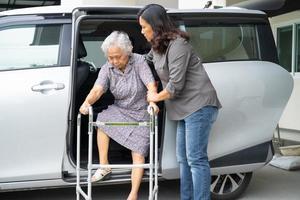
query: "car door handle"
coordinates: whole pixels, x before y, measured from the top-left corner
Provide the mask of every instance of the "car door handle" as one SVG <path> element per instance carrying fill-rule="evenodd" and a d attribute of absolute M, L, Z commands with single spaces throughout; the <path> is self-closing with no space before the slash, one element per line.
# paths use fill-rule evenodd
<path fill-rule="evenodd" d="M 31 88 L 31 90 L 37 92 L 41 92 L 53 90 L 61 90 L 65 88 L 65 85 L 62 83 L 55 83 L 51 81 L 44 81 L 36 85 L 33 85 Z"/>

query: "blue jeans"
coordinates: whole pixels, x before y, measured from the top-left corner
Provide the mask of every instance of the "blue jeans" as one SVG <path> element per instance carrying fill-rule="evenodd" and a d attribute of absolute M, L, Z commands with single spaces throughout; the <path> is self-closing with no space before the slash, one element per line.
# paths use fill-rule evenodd
<path fill-rule="evenodd" d="M 217 107 L 211 106 L 205 106 L 182 120 L 178 121 L 177 130 L 176 151 L 177 159 L 179 163 L 180 167 L 180 186 L 181 200 L 210 200 L 210 189 L 211 179 L 210 168 L 207 155 L 207 149 L 208 143 L 209 133 L 211 129 L 212 125 L 216 119 L 218 112 Z"/>

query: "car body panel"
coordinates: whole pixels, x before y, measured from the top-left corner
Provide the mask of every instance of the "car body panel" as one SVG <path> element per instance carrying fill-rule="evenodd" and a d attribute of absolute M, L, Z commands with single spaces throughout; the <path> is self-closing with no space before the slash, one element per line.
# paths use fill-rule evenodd
<path fill-rule="evenodd" d="M 210 138 L 210 144 L 208 148 L 209 156 L 211 160 L 237 151 L 269 141 L 273 138 L 273 133 L 289 98 L 293 88 L 293 82 L 292 78 L 288 72 L 278 65 L 273 63 L 261 61 L 245 61 L 243 62 L 236 62 L 216 63 L 206 64 L 205 67 L 217 92 L 223 107 L 220 111 L 218 118 L 213 127 Z"/>
<path fill-rule="evenodd" d="M 141 7 L 139 6 L 107 6 L 87 5 L 83 5 L 79 6 L 73 5 L 66 5 L 64 6 L 55 6 L 35 7 L 27 8 L 10 10 L 1 12 L 0 15 L 1 16 L 26 15 L 39 14 L 57 14 L 66 13 L 70 14 L 76 9 L 85 11 L 90 10 L 98 10 L 98 11 L 110 9 L 113 10 L 129 10 L 129 9 L 138 11 Z M 231 7 L 231 8 L 209 9 L 168 9 L 169 14 L 170 13 L 222 13 L 253 14 L 258 14 L 265 15 L 265 13 L 261 11 L 256 10 L 252 10 L 239 8 L 235 8 Z"/>
<path fill-rule="evenodd" d="M 261 61 L 238 61 L 234 62 L 230 62 L 208 63 L 204 64 L 206 70 L 217 92 L 223 107 L 220 109 L 218 117 L 212 128 L 209 140 L 208 151 L 209 160 L 211 161 L 233 153 L 271 141 L 277 124 L 293 89 L 293 80 L 289 73 L 277 64 Z M 162 158 L 162 173 L 164 178 L 178 178 L 178 163 L 176 162 L 175 147 L 176 123 L 167 119 L 165 120 L 164 140 Z M 258 157 L 261 152 L 265 155 L 265 159 L 257 163 L 249 163 L 249 166 L 242 165 L 231 168 L 238 172 L 253 171 L 265 164 L 269 160 L 267 159 L 268 151 L 261 150 L 256 152 Z M 216 169 L 212 168 L 212 171 L 221 173 L 223 166 L 217 166 Z M 242 163 L 241 158 L 238 162 Z M 233 172 L 229 170 L 225 172 Z"/>
<path fill-rule="evenodd" d="M 1 128 L 1 138 L 0 142 L 1 152 L 0 157 L 1 161 L 0 172 L 0 182 L 6 182 L 30 180 L 47 179 L 61 178 L 61 168 L 64 146 L 65 135 L 67 128 L 68 98 L 69 80 L 69 67 L 58 67 L 54 68 L 50 68 L 32 69 L 0 72 L 0 90 L 3 95 L 0 100 L 1 104 L 0 110 L 2 114 L 0 118 Z M 36 92 L 31 90 L 33 86 L 45 81 L 64 84 L 64 88 L 60 90 L 50 90 L 43 92 Z"/>

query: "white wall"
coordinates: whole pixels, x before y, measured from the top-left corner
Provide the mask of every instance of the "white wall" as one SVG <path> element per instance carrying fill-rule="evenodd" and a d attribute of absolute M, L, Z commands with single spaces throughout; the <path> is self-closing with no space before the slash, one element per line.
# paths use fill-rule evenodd
<path fill-rule="evenodd" d="M 61 0 L 61 4 L 62 6 L 71 5 L 77 5 L 82 4 L 82 0 Z"/>
<path fill-rule="evenodd" d="M 150 3 L 156 3 L 168 8 L 178 8 L 178 0 L 151 0 L 153 1 L 145 0 L 61 0 L 61 5 L 80 5 L 84 4 L 89 5 L 104 5 L 123 6 L 134 6 L 139 5 L 137 6 L 142 6 L 146 5 Z"/>
<path fill-rule="evenodd" d="M 247 0 L 226 0 L 226 5 L 229 6 L 233 4 L 239 3 Z"/>
<path fill-rule="evenodd" d="M 127 6 L 131 6 L 135 5 L 136 1 L 137 0 L 61 0 L 61 5 L 80 5 L 84 4 L 95 5 L 113 5 L 117 6 L 122 5 Z"/>
<path fill-rule="evenodd" d="M 272 28 L 273 28 L 281 24 L 283 24 L 290 23 L 288 24 L 295 22 L 300 22 L 300 11 L 295 11 L 288 13 L 273 17 L 271 17 L 269 18 Z"/>
<path fill-rule="evenodd" d="M 89 4 L 94 5 L 98 4 L 103 5 L 114 5 L 119 6 L 117 5 L 123 6 L 121 5 L 131 6 L 135 5 L 135 0 L 82 0 L 83 4 Z"/>
<path fill-rule="evenodd" d="M 153 1 L 145 0 L 136 0 L 136 5 L 142 6 L 152 3 L 156 3 L 161 5 L 167 8 L 178 8 L 178 1 L 180 0 L 151 0 Z"/>
<path fill-rule="evenodd" d="M 78 5 L 82 4 L 99 5 L 107 5 L 128 6 L 136 6 L 134 5 L 142 6 L 146 5 L 150 3 L 156 3 L 168 8 L 172 8 L 191 9 L 196 9 L 203 8 L 207 2 L 209 0 L 151 0 L 153 1 L 145 0 L 61 0 L 61 5 Z M 222 7 L 226 5 L 226 0 L 212 0 L 212 6 L 209 8 L 213 8 L 215 6 L 222 6 Z"/>
<path fill-rule="evenodd" d="M 183 9 L 195 9 L 204 8 L 208 0 L 196 0 L 198 1 L 192 0 L 178 0 L 178 8 Z M 226 0 L 212 0 L 212 5 L 209 7 L 212 8 L 215 6 L 220 6 L 224 7 L 226 4 Z"/>

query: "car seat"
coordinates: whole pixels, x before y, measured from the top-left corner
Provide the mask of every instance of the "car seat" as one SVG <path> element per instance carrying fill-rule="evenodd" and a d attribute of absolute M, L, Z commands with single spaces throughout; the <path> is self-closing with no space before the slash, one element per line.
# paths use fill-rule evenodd
<path fill-rule="evenodd" d="M 88 77 L 89 76 L 90 68 L 93 66 L 88 62 L 84 61 L 83 58 L 87 56 L 87 52 L 85 48 L 84 44 L 81 37 L 79 37 L 77 49 L 77 57 L 76 74 L 76 91 L 79 91 L 80 88 L 85 81 Z"/>

